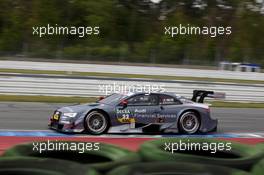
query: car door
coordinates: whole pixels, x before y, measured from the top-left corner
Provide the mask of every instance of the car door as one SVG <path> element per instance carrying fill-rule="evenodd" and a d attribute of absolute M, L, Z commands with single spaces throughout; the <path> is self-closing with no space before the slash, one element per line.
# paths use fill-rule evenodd
<path fill-rule="evenodd" d="M 156 120 L 157 116 L 157 114 L 160 110 L 158 104 L 158 95 L 154 94 L 137 94 L 125 100 L 127 101 L 127 106 L 123 109 L 119 107 L 116 112 L 118 122 L 123 123 L 138 123 L 147 124 L 152 123 Z"/>
<path fill-rule="evenodd" d="M 166 123 L 175 122 L 177 115 L 180 111 L 182 109 L 181 105 L 182 103 L 176 98 L 170 95 L 164 94 L 160 94 L 159 97 L 159 106 L 160 110 L 157 116 L 158 120 L 161 122 L 159 123 Z"/>

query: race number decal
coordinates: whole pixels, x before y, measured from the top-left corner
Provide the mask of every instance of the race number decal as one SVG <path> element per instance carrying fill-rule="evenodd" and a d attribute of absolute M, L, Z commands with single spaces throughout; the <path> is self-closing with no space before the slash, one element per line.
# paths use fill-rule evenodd
<path fill-rule="evenodd" d="M 121 123 L 131 123 L 135 122 L 135 120 L 132 116 L 131 118 L 131 112 L 128 110 L 117 110 L 117 120 Z"/>
<path fill-rule="evenodd" d="M 122 114 L 122 115 L 118 117 L 118 121 L 121 123 L 131 123 L 135 122 L 135 119 L 130 117 L 129 114 Z"/>

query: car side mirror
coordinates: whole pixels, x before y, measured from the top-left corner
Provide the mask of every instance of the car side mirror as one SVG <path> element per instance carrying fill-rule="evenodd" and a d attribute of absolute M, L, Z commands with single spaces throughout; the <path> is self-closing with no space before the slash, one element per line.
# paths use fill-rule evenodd
<path fill-rule="evenodd" d="M 128 103 L 128 101 L 126 100 L 122 100 L 120 104 L 121 105 L 123 109 L 127 107 Z"/>
<path fill-rule="evenodd" d="M 105 98 L 104 96 L 100 96 L 96 102 L 97 103 L 98 103 Z"/>
<path fill-rule="evenodd" d="M 100 96 L 98 100 L 99 101 L 104 99 L 106 97 Z"/>

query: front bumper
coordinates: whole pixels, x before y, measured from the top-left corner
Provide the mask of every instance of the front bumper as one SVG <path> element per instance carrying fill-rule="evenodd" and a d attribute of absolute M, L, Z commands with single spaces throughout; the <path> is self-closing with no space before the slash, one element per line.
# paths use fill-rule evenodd
<path fill-rule="evenodd" d="M 53 129 L 57 131 L 68 133 L 79 133 L 84 131 L 84 127 L 83 126 L 79 124 L 80 125 L 76 125 L 75 122 L 71 121 L 73 122 L 68 122 L 66 123 L 65 121 L 61 121 L 61 117 L 62 113 L 57 111 L 55 111 L 55 112 L 50 118 L 49 124 L 48 125 L 50 129 Z"/>
<path fill-rule="evenodd" d="M 49 127 L 49 128 L 60 132 L 71 133 L 80 133 L 84 131 L 84 129 L 82 128 L 79 129 L 74 126 L 76 125 L 70 124 L 62 124 L 58 122 L 50 122 Z"/>

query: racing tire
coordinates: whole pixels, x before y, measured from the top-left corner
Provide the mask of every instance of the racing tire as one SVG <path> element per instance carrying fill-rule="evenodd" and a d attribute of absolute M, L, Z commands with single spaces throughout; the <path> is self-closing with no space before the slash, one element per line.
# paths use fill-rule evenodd
<path fill-rule="evenodd" d="M 256 164 L 253 168 L 252 171 L 252 175 L 263 175 L 264 170 L 264 154 L 262 158 L 263 158 L 263 159 Z M 264 153 L 264 143 L 260 143 L 256 145 L 256 148 L 262 150 Z"/>
<path fill-rule="evenodd" d="M 84 120 L 84 123 L 85 131 L 90 134 L 95 135 L 99 135 L 103 134 L 107 132 L 110 126 L 110 124 L 109 120 L 107 116 L 101 112 L 97 111 L 93 111 L 89 113 L 88 113 Z"/>
<path fill-rule="evenodd" d="M 253 168 L 252 171 L 252 175 L 263 175 L 264 171 L 264 159 L 263 159 L 257 163 Z"/>
<path fill-rule="evenodd" d="M 214 139 L 196 138 L 169 138 L 167 139 L 163 139 L 146 142 L 142 144 L 140 148 L 139 153 L 144 161 L 166 161 L 187 162 L 194 163 L 198 162 L 203 164 L 207 164 L 225 166 L 246 170 L 250 170 L 255 163 L 262 159 L 264 151 L 253 146 L 246 145 L 233 142 L 218 140 Z M 201 149 L 197 149 L 197 144 Z M 194 142 L 196 144 L 190 144 Z"/>
<path fill-rule="evenodd" d="M 94 169 L 89 167 L 85 167 L 80 164 L 69 161 L 52 159 L 47 158 L 45 159 L 36 158 L 28 157 L 1 157 L 0 160 L 0 174 L 7 175 L 29 175 L 27 174 L 34 175 L 73 175 L 71 174 L 78 175 L 98 175 L 97 171 Z"/>
<path fill-rule="evenodd" d="M 180 116 L 178 124 L 180 133 L 189 134 L 194 134 L 198 132 L 201 124 L 200 119 L 197 113 L 192 111 L 189 111 L 185 112 Z"/>
<path fill-rule="evenodd" d="M 47 158 L 60 159 L 75 162 L 93 167 L 94 168 L 99 171 L 104 172 L 121 165 L 139 162 L 140 158 L 137 154 L 126 149 L 121 148 L 113 145 L 100 143 L 99 149 L 95 150 L 96 149 L 90 150 L 85 150 L 81 154 L 78 150 L 76 151 L 65 151 L 61 150 L 55 151 L 51 151 L 47 150 L 41 153 L 37 151 L 32 151 L 32 144 L 24 144 L 18 145 L 4 152 L 3 156 L 8 157 L 21 156 L 32 157 L 43 158 Z M 75 142 L 63 141 L 63 143 L 75 144 L 82 143 L 86 142 Z M 57 140 L 52 143 L 59 143 Z M 49 141 L 50 144 L 53 141 Z"/>
<path fill-rule="evenodd" d="M 264 142 L 260 143 L 259 143 L 255 145 L 256 149 L 259 149 L 263 151 L 264 153 Z M 263 158 L 264 160 L 264 155 Z"/>
<path fill-rule="evenodd" d="M 126 175 L 141 175 L 145 174 L 166 175 L 170 174 L 181 175 L 185 174 L 186 175 L 200 175 L 204 174 L 209 175 L 250 175 L 250 174 L 244 171 L 225 167 L 210 165 L 197 164 L 187 163 L 183 163 L 163 162 L 151 162 L 147 163 L 140 163 L 129 165 L 119 167 L 111 171 L 106 175 L 115 175 L 119 174 Z"/>

